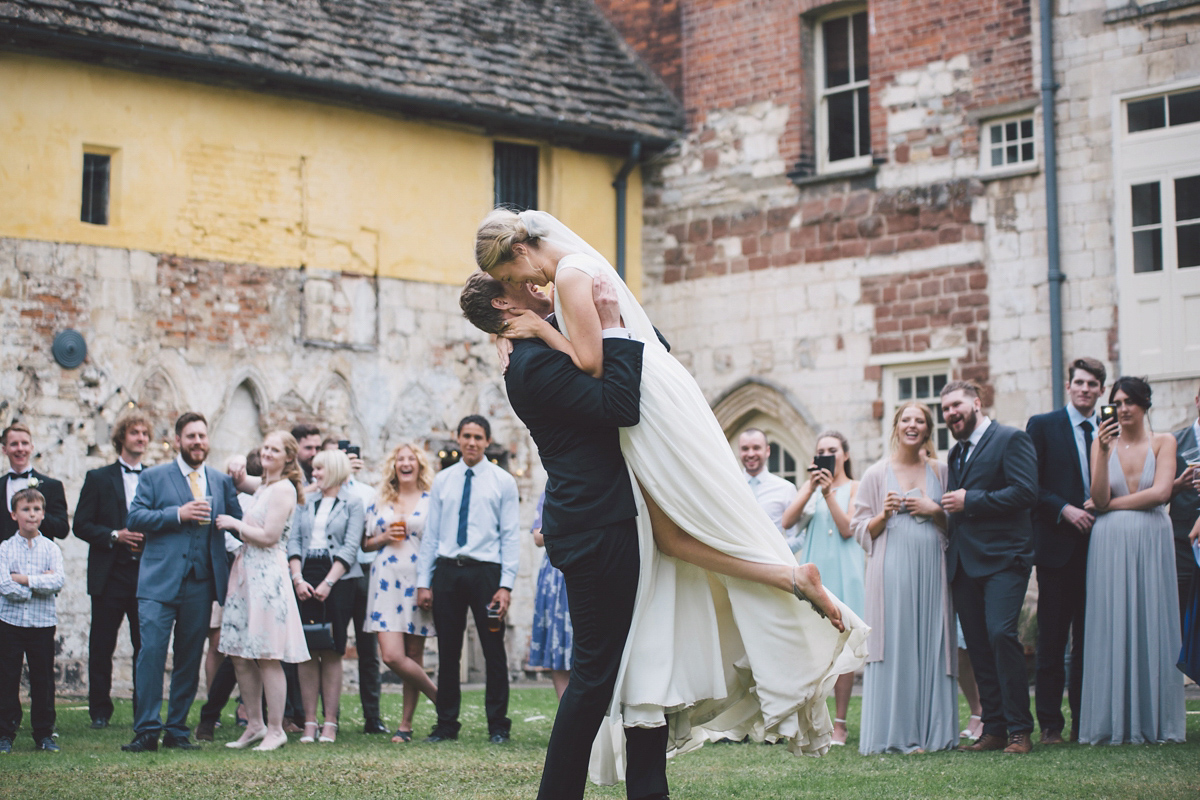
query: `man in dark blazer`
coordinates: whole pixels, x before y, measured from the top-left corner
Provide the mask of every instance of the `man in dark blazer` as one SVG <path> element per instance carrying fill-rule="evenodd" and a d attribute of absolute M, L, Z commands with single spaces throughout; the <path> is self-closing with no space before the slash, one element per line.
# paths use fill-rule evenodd
<path fill-rule="evenodd" d="M 1026 430 L 1033 442 L 1037 456 L 1039 498 L 1032 514 L 1038 586 L 1036 708 L 1042 744 L 1060 743 L 1065 722 L 1061 707 L 1063 690 L 1066 683 L 1071 714 L 1071 739 L 1077 739 L 1082 688 L 1087 554 L 1091 527 L 1094 521 L 1090 503 L 1091 447 L 1098 425 L 1096 405 L 1104 389 L 1106 371 L 1102 363 L 1092 358 L 1079 358 L 1070 365 L 1066 389 L 1070 402 L 1062 409 L 1030 417 Z M 1064 664 L 1067 641 L 1071 640 L 1070 675 L 1068 681 Z"/>
<path fill-rule="evenodd" d="M 1176 477 L 1172 489 L 1169 514 L 1171 519 L 1175 538 L 1176 562 L 1180 607 L 1180 619 L 1183 624 L 1185 610 L 1189 607 L 1192 588 L 1197 570 L 1195 558 L 1188 536 L 1200 513 L 1200 494 L 1196 491 L 1193 480 L 1200 467 L 1195 466 L 1200 460 L 1200 391 L 1195 399 L 1197 417 L 1191 424 L 1173 432 L 1177 442 Z"/>
<path fill-rule="evenodd" d="M 89 544 L 87 588 L 92 606 L 88 669 L 89 711 L 94 729 L 106 728 L 113 711 L 111 696 L 112 660 L 122 620 L 128 619 L 135 666 L 134 680 L 136 705 L 136 662 L 140 644 L 138 617 L 137 585 L 143 534 L 129 530 L 126 526 L 127 511 L 134 498 L 142 469 L 141 460 L 149 445 L 151 426 L 148 415 L 134 408 L 117 419 L 111 439 L 119 457 L 113 464 L 90 471 L 86 475 L 74 516 L 74 534 Z"/>
<path fill-rule="evenodd" d="M 229 571 L 223 533 L 213 524 L 218 515 L 228 514 L 240 519 L 242 514 L 233 482 L 227 475 L 204 465 L 209 451 L 206 418 L 195 412 L 186 412 L 175 423 L 175 443 L 179 454 L 175 460 L 144 471 L 127 517 L 127 528 L 145 534 L 138 584 L 138 611 L 142 641 L 136 665 L 135 739 L 121 749 L 130 752 L 157 751 L 159 732 L 165 729 L 163 747 L 185 749 L 200 747 L 188 739 L 187 717 L 196 693 L 213 600 L 225 601 Z M 167 647 L 174 629 L 174 657 L 166 725 L 160 720 Z"/>
<path fill-rule="evenodd" d="M 0 487 L 4 491 L 5 511 L 0 516 L 0 541 L 4 541 L 16 533 L 17 524 L 10 514 L 12 497 L 20 490 L 26 488 L 36 488 L 46 499 L 45 517 L 40 529 L 41 534 L 49 538 L 65 539 L 69 532 L 68 514 L 63 483 L 31 468 L 30 464 L 33 454 L 33 447 L 30 429 L 21 422 L 13 422 L 0 435 L 3 451 L 9 462 L 10 468 L 0 479 Z"/>
<path fill-rule="evenodd" d="M 948 576 L 980 693 L 984 731 L 978 742 L 964 749 L 1028 753 L 1032 747 L 1030 735 L 1033 727 L 1022 646 L 1016 631 L 1034 555 L 1030 510 L 1037 499 L 1037 467 L 1034 447 L 1026 432 L 996 423 L 982 414 L 978 385 L 968 381 L 952 381 L 941 390 L 941 404 L 945 423 L 958 441 L 949 454 L 948 490 L 941 501 L 949 519 Z"/>
<path fill-rule="evenodd" d="M 638 424 L 643 345 L 620 330 L 615 290 L 602 280 L 594 282 L 594 296 L 605 333 L 603 378 L 594 379 L 575 368 L 569 357 L 536 339 L 514 341 L 505 382 L 512 407 L 529 429 L 548 475 L 542 527 L 548 560 L 564 573 L 575 635 L 573 668 L 551 734 L 539 795 L 540 800 L 582 799 L 592 743 L 612 697 L 619 664 L 630 627 L 638 581 L 639 555 L 633 486 L 619 447 L 618 428 Z M 530 285 L 509 286 L 479 272 L 469 279 L 460 299 L 466 317 L 483 331 L 497 333 L 506 320 L 528 309 L 545 318 L 553 308 L 548 299 Z M 627 795 L 632 800 L 668 797 L 665 769 L 666 728 L 626 729 Z"/>

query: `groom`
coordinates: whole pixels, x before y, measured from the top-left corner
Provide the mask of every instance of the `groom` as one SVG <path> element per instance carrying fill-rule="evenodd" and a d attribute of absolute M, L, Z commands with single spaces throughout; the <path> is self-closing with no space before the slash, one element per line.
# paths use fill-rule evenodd
<path fill-rule="evenodd" d="M 594 281 L 593 295 L 604 331 L 604 377 L 595 380 L 576 368 L 569 357 L 537 339 L 515 340 L 505 379 L 510 403 L 531 433 L 548 476 L 542 528 L 548 560 L 564 573 L 574 634 L 574 655 L 568 687 L 562 697 L 550 740 L 539 793 L 540 800 L 569 800 L 583 796 L 592 742 L 611 701 L 619 666 L 631 623 L 638 582 L 639 554 L 635 503 L 630 476 L 620 451 L 618 428 L 638 424 L 643 346 L 620 327 L 615 288 L 603 281 Z M 465 317 L 484 332 L 498 333 L 506 321 L 528 310 L 547 318 L 554 309 L 550 300 L 530 284 L 509 285 L 478 271 L 469 278 L 459 298 Z M 646 800 L 669 797 L 664 765 L 668 731 L 664 728 L 626 728 L 626 787 L 629 800 Z"/>

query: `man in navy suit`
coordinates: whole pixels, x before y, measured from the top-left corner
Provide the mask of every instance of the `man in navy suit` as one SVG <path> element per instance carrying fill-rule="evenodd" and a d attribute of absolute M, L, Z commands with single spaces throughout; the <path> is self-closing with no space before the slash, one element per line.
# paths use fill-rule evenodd
<path fill-rule="evenodd" d="M 583 796 L 592 742 L 612 698 L 618 667 L 631 624 L 640 562 L 636 524 L 637 514 L 631 480 L 620 450 L 618 429 L 638 424 L 643 346 L 620 327 L 615 290 L 603 281 L 595 281 L 593 291 L 604 334 L 604 371 L 598 380 L 576 369 L 570 358 L 539 339 L 515 340 L 506 375 L 506 386 L 513 409 L 529 429 L 548 475 L 542 527 L 548 560 L 564 574 L 575 638 L 572 670 L 555 719 L 538 796 L 542 800 L 574 800 Z M 481 272 L 471 276 L 459 299 L 465 316 L 481 330 L 496 334 L 506 320 L 529 310 L 545 317 L 553 310 L 550 300 L 530 285 L 506 285 Z M 666 728 L 626 729 L 626 789 L 629 800 L 648 800 L 669 796 L 665 770 Z"/>
<path fill-rule="evenodd" d="M 89 544 L 87 587 L 92 606 L 88 669 L 89 709 L 93 728 L 106 728 L 114 709 L 111 698 L 112 660 L 122 619 L 128 619 L 135 664 L 140 646 L 137 592 L 140 553 L 144 536 L 125 527 L 127 511 L 134 498 L 142 470 L 141 460 L 149 445 L 151 426 L 148 416 L 135 408 L 121 415 L 114 427 L 112 441 L 119 457 L 115 463 L 87 472 L 74 516 L 74 534 Z"/>
<path fill-rule="evenodd" d="M 1193 480 L 1200 469 L 1196 465 L 1200 459 L 1200 390 L 1194 400 L 1198 416 L 1192 419 L 1190 424 L 1173 432 L 1177 442 L 1177 456 L 1176 477 L 1173 484 L 1170 511 L 1175 540 L 1177 576 L 1182 625 L 1186 609 L 1190 607 L 1192 594 L 1196 589 L 1192 587 L 1198 573 L 1195 557 L 1188 537 L 1200 514 L 1200 495 Z"/>
<path fill-rule="evenodd" d="M 1095 521 L 1090 496 L 1092 442 L 1097 430 L 1096 405 L 1105 388 L 1106 372 L 1104 365 L 1094 358 L 1079 358 L 1070 365 L 1066 389 L 1070 401 L 1064 408 L 1031 417 L 1026 428 L 1037 452 L 1038 478 L 1038 499 L 1032 515 L 1038 588 L 1038 614 L 1036 708 L 1042 744 L 1060 743 L 1065 722 L 1061 707 L 1065 682 L 1071 711 L 1071 739 L 1077 738 L 1082 687 L 1087 554 L 1091 527 Z M 1070 672 L 1068 680 L 1064 663 L 1068 638 L 1071 643 Z"/>
<path fill-rule="evenodd" d="M 1030 511 L 1037 498 L 1036 452 L 1026 432 L 995 422 L 982 413 L 978 386 L 968 381 L 952 381 L 941 392 L 942 415 L 957 443 L 950 451 L 948 486 L 941 503 L 948 516 L 947 573 L 980 693 L 984 731 L 978 742 L 963 749 L 976 751 L 1002 749 L 1008 753 L 1030 753 L 1033 719 L 1030 710 L 1023 649 L 1016 630 L 1034 556 Z"/>
<path fill-rule="evenodd" d="M 197 412 L 186 412 L 175 422 L 175 442 L 179 455 L 174 460 L 143 472 L 127 520 L 127 528 L 145 534 L 137 592 L 142 644 L 136 663 L 135 739 L 121 749 L 131 752 L 157 751 L 159 732 L 165 729 L 164 748 L 193 749 L 199 747 L 188 739 L 187 717 L 196 693 L 213 600 L 224 601 L 229 576 L 223 534 L 213 522 L 220 513 L 242 518 L 233 481 L 226 475 L 205 465 L 209 450 L 206 419 Z M 167 646 L 174 628 L 174 658 L 166 725 L 160 721 Z"/>

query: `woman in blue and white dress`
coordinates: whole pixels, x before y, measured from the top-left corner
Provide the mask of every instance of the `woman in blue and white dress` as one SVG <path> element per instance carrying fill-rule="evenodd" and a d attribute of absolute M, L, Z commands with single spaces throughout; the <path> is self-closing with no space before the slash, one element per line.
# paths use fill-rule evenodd
<path fill-rule="evenodd" d="M 417 604 L 417 561 L 428 512 L 429 490 L 434 475 L 421 447 L 404 442 L 394 449 L 384 464 L 384 478 L 373 501 L 366 510 L 366 528 L 363 540 L 363 551 L 382 550 L 372 564 L 365 630 L 377 633 L 381 659 L 403 682 L 403 715 L 392 742 L 409 742 L 412 738 L 412 722 L 420 693 L 436 703 L 436 686 L 424 670 L 423 663 L 426 638 L 435 634 L 432 612 L 420 609 Z"/>
<path fill-rule="evenodd" d="M 572 657 L 573 633 L 563 573 L 552 565 L 548 558 L 544 558 L 538 573 L 529 657 L 529 667 L 548 669 L 560 701 L 568 685 Z M 536 545 L 540 548 L 545 545 L 541 532 L 542 522 L 542 512 L 545 496 L 544 491 L 538 501 L 537 512 L 531 531 Z"/>

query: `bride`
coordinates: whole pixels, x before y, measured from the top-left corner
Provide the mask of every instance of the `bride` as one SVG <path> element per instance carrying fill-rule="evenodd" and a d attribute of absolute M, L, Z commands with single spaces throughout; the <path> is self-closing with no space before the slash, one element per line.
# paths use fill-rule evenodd
<path fill-rule="evenodd" d="M 555 284 L 555 311 L 563 333 L 531 311 L 507 323 L 502 337 L 539 339 L 570 356 L 578 368 L 596 377 L 602 373 L 602 338 L 599 317 L 592 300 L 593 280 L 606 280 L 616 286 L 623 325 L 644 344 L 640 425 L 620 429 L 622 453 L 641 491 L 638 520 L 641 562 L 634 617 L 607 723 L 593 751 L 592 775 L 598 782 L 611 783 L 623 773 L 623 727 L 670 725 L 669 750 L 680 753 L 722 736 L 772 741 L 786 738 L 792 752 L 820 755 L 830 746 L 832 727 L 825 702 L 838 675 L 858 668 L 865 658 L 866 625 L 821 586 L 819 574 L 811 564 L 797 566 L 789 547 L 749 490 L 722 431 L 692 375 L 663 347 L 642 307 L 602 255 L 547 212 L 495 210 L 485 218 L 476 235 L 476 260 L 482 271 L 507 283 Z"/>

